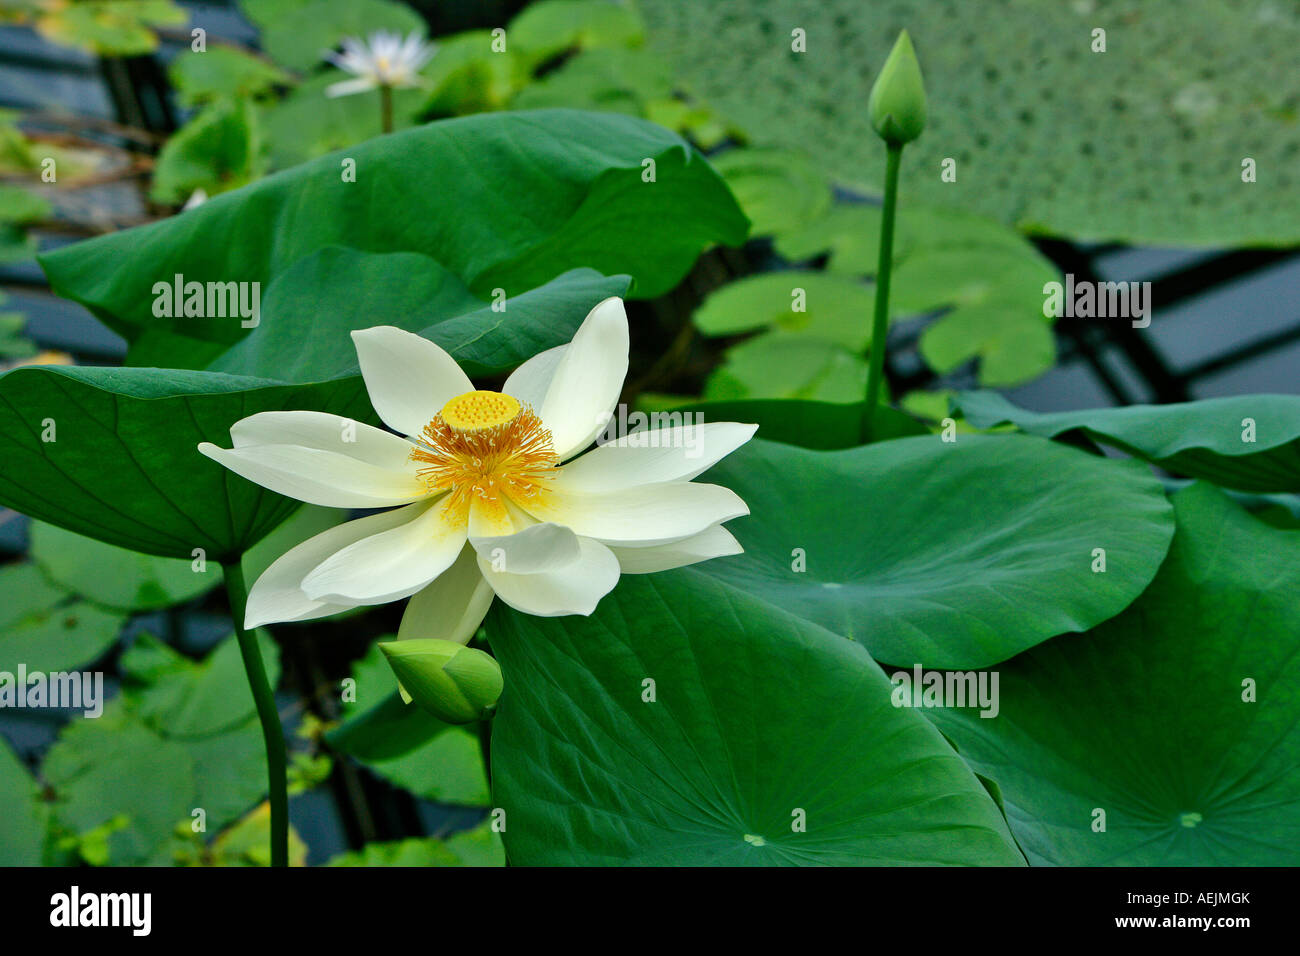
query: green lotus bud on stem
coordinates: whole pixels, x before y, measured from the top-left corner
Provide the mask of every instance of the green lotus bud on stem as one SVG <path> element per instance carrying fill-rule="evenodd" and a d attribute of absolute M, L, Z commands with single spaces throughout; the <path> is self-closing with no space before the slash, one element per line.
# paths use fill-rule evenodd
<path fill-rule="evenodd" d="M 909 34 L 903 29 L 874 84 L 869 97 L 868 110 L 873 129 L 889 144 L 905 144 L 917 138 L 924 129 L 927 111 L 922 75 Z"/>
<path fill-rule="evenodd" d="M 482 719 L 494 708 L 503 690 L 503 679 L 500 667 L 490 654 L 455 642 L 432 639 L 417 639 L 379 643 L 380 647 L 397 677 L 404 701 L 413 701 L 438 718 L 451 723 L 467 723 Z"/>

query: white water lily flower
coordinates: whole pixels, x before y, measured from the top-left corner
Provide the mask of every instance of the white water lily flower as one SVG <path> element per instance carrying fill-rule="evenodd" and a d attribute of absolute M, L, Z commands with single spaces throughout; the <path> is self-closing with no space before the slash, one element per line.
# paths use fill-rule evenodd
<path fill-rule="evenodd" d="M 521 612 L 540 616 L 589 615 L 624 573 L 648 573 L 742 552 L 722 523 L 749 510 L 731 489 L 690 480 L 750 439 L 756 425 L 716 422 L 639 432 L 606 442 L 577 458 L 611 419 L 628 367 L 628 324 L 621 299 L 611 297 L 592 309 L 570 343 L 538 354 L 509 375 L 502 392 L 476 390 L 450 355 L 427 339 L 389 326 L 353 332 L 364 382 L 375 410 L 395 434 L 338 416 L 310 411 L 262 412 L 237 422 L 231 429 L 233 449 L 202 443 L 198 450 L 246 479 L 299 500 L 328 507 L 393 509 L 345 522 L 293 548 L 269 567 L 252 587 L 247 601 L 245 627 L 304 620 L 410 597 L 397 637 L 468 641 L 482 622 L 494 595 Z"/>
<path fill-rule="evenodd" d="M 326 59 L 339 68 L 354 75 L 356 79 L 340 81 L 327 87 L 326 96 L 336 97 L 359 93 L 380 87 L 398 88 L 419 86 L 420 82 L 418 73 L 435 53 L 436 45 L 424 42 L 418 33 L 413 32 L 403 40 L 400 34 L 386 31 L 376 31 L 365 41 L 349 37 L 342 41 L 342 53 L 327 53 Z"/>

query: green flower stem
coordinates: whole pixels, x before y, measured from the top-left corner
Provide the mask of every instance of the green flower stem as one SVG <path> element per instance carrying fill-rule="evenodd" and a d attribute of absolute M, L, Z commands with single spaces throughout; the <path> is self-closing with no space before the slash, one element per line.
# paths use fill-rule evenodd
<path fill-rule="evenodd" d="M 492 722 L 491 717 L 485 717 L 478 722 L 478 735 L 481 755 L 483 760 L 485 773 L 489 782 L 489 791 L 491 780 L 491 744 Z"/>
<path fill-rule="evenodd" d="M 879 404 L 882 386 L 888 323 L 888 310 L 898 179 L 903 143 L 892 142 L 887 144 L 887 161 L 882 212 L 874 313 L 862 437 L 863 442 L 870 441 L 875 410 Z"/>
<path fill-rule="evenodd" d="M 392 87 L 382 84 L 379 88 L 381 103 L 381 124 L 382 132 L 386 134 L 393 132 L 393 94 Z"/>
<path fill-rule="evenodd" d="M 223 563 L 226 586 L 237 639 L 262 729 L 268 765 L 268 781 L 271 817 L 271 866 L 284 867 L 288 865 L 288 803 L 285 742 L 279 716 L 255 634 L 245 630 L 242 624 L 247 600 L 247 590 L 239 558 Z"/>

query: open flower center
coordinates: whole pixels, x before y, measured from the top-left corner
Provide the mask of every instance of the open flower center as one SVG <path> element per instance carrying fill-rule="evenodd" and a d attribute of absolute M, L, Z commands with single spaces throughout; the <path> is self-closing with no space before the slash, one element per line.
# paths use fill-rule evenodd
<path fill-rule="evenodd" d="M 544 483 L 553 476 L 558 461 L 550 434 L 530 407 L 503 393 L 479 390 L 453 397 L 424 429 L 410 457 L 424 466 L 416 472 L 433 492 L 449 491 L 456 511 L 476 497 L 497 506 L 502 494 L 522 503 L 535 499 L 544 490 Z"/>

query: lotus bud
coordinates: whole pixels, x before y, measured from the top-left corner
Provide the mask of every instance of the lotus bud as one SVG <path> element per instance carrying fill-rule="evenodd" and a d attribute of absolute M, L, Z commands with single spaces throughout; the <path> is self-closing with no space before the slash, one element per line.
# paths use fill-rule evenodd
<path fill-rule="evenodd" d="M 495 659 L 485 652 L 450 641 L 431 639 L 415 639 L 380 643 L 380 647 L 397 677 L 404 701 L 413 701 L 438 718 L 451 723 L 468 723 L 486 717 L 495 706 L 503 690 L 502 672 Z"/>
<path fill-rule="evenodd" d="M 873 128 L 889 145 L 901 145 L 916 139 L 924 129 L 927 111 L 922 75 L 908 32 L 904 30 L 900 34 L 872 88 L 868 104 L 869 115 Z"/>

